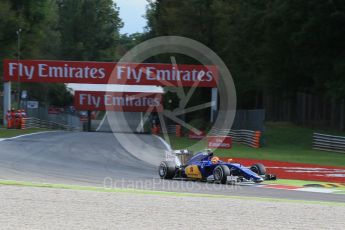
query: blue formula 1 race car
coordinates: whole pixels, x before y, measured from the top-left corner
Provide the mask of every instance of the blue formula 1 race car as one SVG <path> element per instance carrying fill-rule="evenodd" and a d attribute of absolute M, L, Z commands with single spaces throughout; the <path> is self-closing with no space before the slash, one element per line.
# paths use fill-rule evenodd
<path fill-rule="evenodd" d="M 167 160 L 160 163 L 158 171 L 159 175 L 162 179 L 186 179 L 202 181 L 206 181 L 224 184 L 229 183 L 252 182 L 259 183 L 265 180 L 276 180 L 276 175 L 267 174 L 264 165 L 257 163 L 248 168 L 238 163 L 233 163 L 232 161 L 226 162 L 221 161 L 218 157 L 214 156 L 212 150 L 207 150 L 199 152 L 194 155 L 189 150 L 178 150 L 170 153 L 170 155 L 167 154 Z"/>

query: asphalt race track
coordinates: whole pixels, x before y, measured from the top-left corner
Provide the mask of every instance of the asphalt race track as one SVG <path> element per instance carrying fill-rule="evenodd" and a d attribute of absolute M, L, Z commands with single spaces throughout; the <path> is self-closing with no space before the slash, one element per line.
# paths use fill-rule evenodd
<path fill-rule="evenodd" d="M 7 180 L 16 180 L 34 182 L 42 182 L 113 187 L 145 189 L 164 191 L 229 195 L 234 196 L 278 198 L 301 200 L 326 201 L 345 202 L 345 195 L 282 190 L 263 188 L 254 186 L 224 185 L 186 181 L 168 181 L 159 179 L 157 173 L 157 162 L 164 158 L 164 152 L 167 146 L 155 136 L 131 134 L 118 134 L 117 140 L 112 133 L 104 133 L 96 132 L 92 133 L 80 132 L 48 132 L 0 141 L 0 179 Z"/>

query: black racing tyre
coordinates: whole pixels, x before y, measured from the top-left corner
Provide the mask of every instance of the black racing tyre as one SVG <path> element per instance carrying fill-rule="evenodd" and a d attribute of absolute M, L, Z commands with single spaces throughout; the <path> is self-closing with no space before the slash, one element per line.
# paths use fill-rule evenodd
<path fill-rule="evenodd" d="M 213 171 L 214 181 L 217 183 L 226 184 L 227 180 L 227 177 L 230 176 L 230 169 L 225 165 L 219 165 L 215 167 Z"/>
<path fill-rule="evenodd" d="M 255 163 L 257 164 L 252 165 L 250 169 L 252 169 L 250 170 L 258 174 L 259 175 L 266 175 L 266 169 L 264 165 L 260 163 Z"/>
<path fill-rule="evenodd" d="M 169 161 L 162 161 L 160 165 L 158 170 L 159 176 L 163 179 L 172 179 L 175 175 L 176 167 L 175 162 Z"/>

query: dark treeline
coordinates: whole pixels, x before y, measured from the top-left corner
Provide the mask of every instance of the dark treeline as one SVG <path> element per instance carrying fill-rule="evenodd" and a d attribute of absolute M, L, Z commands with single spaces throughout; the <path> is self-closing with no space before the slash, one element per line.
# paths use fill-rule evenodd
<path fill-rule="evenodd" d="M 345 87 L 345 1 L 339 0 L 196 0 L 181 1 L 168 0 L 150 1 L 150 6 L 147 12 L 148 26 L 148 31 L 151 37 L 166 35 L 177 35 L 189 37 L 197 40 L 208 46 L 216 52 L 228 66 L 233 76 L 237 90 L 239 108 L 244 109 L 265 108 L 269 119 L 276 120 L 289 120 L 304 123 L 310 121 L 328 126 L 330 120 L 336 123 L 343 122 Z"/>
<path fill-rule="evenodd" d="M 109 61 L 116 61 L 127 51 L 141 41 L 157 36 L 168 35 L 180 35 L 198 40 L 212 49 L 220 56 L 230 69 L 236 85 L 239 109 L 266 109 L 267 118 L 271 120 L 284 120 L 317 125 L 333 126 L 341 129 L 345 129 L 345 1 L 341 0 L 192 0 L 185 1 L 163 0 L 149 1 L 146 17 L 148 24 L 145 34 L 120 35 L 119 30 L 122 26 L 118 8 L 113 0 L 0 0 L 0 61 L 5 58 L 16 59 L 18 55 L 17 40 L 17 30 L 21 28 L 21 59 L 47 59 Z M 50 84 L 22 84 L 22 88 L 29 90 L 30 97 L 54 105 L 64 105 L 72 99 L 64 85 Z M 209 100 L 209 90 L 201 89 L 196 92 L 197 101 L 190 103 L 195 104 Z M 159 62 L 170 62 L 169 55 L 164 55 L 151 60 Z M 176 61 L 187 63 L 194 61 L 179 55 Z M 206 111 L 203 116 L 209 116 Z"/>
<path fill-rule="evenodd" d="M 117 57 L 116 52 L 118 41 L 120 37 L 119 33 L 122 23 L 119 17 L 119 10 L 116 5 L 112 0 L 0 0 L 0 61 L 6 58 L 13 59 L 17 59 L 18 55 L 18 51 L 17 42 L 18 42 L 17 31 L 21 28 L 20 37 L 20 59 L 26 59 L 71 60 L 114 61 Z M 30 98 L 42 101 L 51 105 L 62 106 L 71 102 L 71 96 L 64 84 L 21 84 L 21 89 L 25 89 L 29 91 Z M 17 87 L 15 84 L 12 89 L 16 91 Z M 0 72 L 2 76 L 2 64 L 1 63 Z M 2 89 L 2 81 L 0 85 Z"/>

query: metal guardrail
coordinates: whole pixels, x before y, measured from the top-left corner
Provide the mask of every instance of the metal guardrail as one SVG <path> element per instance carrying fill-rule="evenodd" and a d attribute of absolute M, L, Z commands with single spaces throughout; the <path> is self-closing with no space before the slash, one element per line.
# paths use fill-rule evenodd
<path fill-rule="evenodd" d="M 235 142 L 241 143 L 254 148 L 260 148 L 260 140 L 263 132 L 259 131 L 246 130 L 242 129 L 240 130 L 220 129 L 213 127 L 208 134 L 210 136 L 231 136 L 232 140 Z M 169 125 L 167 128 L 167 132 L 170 134 L 175 134 L 176 132 L 176 125 Z"/>
<path fill-rule="evenodd" d="M 168 125 L 167 128 L 167 133 L 170 134 L 176 134 L 176 125 Z"/>
<path fill-rule="evenodd" d="M 24 129 L 33 128 L 42 128 L 53 129 L 70 131 L 74 131 L 78 130 L 78 128 L 67 125 L 66 124 L 49 121 L 43 120 L 36 118 L 30 117 L 28 118 L 24 118 L 24 124 L 22 128 Z"/>
<path fill-rule="evenodd" d="M 345 153 L 345 137 L 341 136 L 336 136 L 325 134 L 317 133 L 313 133 L 313 149 L 319 150 L 328 151 L 338 152 Z"/>
<path fill-rule="evenodd" d="M 231 136 L 233 141 L 236 142 L 241 143 L 254 148 L 259 148 L 260 146 L 260 139 L 262 134 L 261 131 L 244 130 L 244 129 L 239 130 L 219 129 L 213 127 L 210 132 L 211 135 L 222 136 Z"/>

